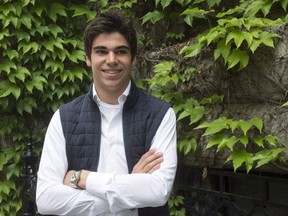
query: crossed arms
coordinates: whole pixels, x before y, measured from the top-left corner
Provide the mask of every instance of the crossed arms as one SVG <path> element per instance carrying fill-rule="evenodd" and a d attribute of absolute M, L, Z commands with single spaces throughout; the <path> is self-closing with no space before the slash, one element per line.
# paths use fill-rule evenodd
<path fill-rule="evenodd" d="M 68 166 L 65 149 L 65 142 L 60 121 L 59 112 L 55 113 L 48 128 L 44 144 L 38 175 L 37 191 L 36 198 L 38 209 L 41 214 L 74 215 L 100 215 L 106 212 L 116 212 L 134 208 L 151 207 L 164 205 L 169 197 L 176 171 L 177 163 L 176 138 L 175 125 L 175 113 L 170 109 L 166 114 L 154 138 L 151 146 L 151 150 L 142 156 L 139 162 L 135 165 L 131 174 L 123 174 L 92 172 L 86 170 L 82 171 L 80 180 L 78 184 L 82 189 L 74 189 L 69 186 L 69 181 L 72 171 L 67 171 Z"/>

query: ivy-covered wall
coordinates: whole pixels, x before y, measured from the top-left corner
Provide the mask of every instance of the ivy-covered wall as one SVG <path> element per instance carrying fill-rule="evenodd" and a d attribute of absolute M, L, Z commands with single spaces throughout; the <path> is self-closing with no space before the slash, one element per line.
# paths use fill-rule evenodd
<path fill-rule="evenodd" d="M 21 191 L 21 161 L 27 138 L 32 135 L 34 143 L 42 142 L 46 128 L 53 112 L 63 103 L 87 90 L 90 82 L 90 72 L 85 69 L 84 59 L 83 44 L 81 39 L 84 25 L 87 21 L 95 16 L 96 11 L 90 11 L 88 3 L 81 4 L 67 3 L 67 1 L 56 1 L 47 3 L 47 1 L 19 0 L 11 1 L 5 0 L 0 3 L 0 121 L 0 207 L 0 215 L 15 215 L 22 205 L 19 199 Z M 39 148 L 34 150 L 39 152 Z"/>

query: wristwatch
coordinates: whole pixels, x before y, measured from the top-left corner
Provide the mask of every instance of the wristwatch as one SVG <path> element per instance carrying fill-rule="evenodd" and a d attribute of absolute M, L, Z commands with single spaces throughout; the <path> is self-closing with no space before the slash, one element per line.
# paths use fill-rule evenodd
<path fill-rule="evenodd" d="M 79 171 L 74 171 L 74 172 L 71 177 L 70 180 L 70 186 L 77 189 L 79 188 L 77 184 L 78 184 L 79 180 L 80 180 L 81 170 Z"/>

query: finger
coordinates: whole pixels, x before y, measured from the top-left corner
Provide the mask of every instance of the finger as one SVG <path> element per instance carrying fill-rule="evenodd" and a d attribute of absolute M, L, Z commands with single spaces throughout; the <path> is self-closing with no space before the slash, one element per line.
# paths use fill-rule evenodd
<path fill-rule="evenodd" d="M 154 170 L 152 169 L 159 164 L 161 164 L 163 162 L 163 158 L 162 154 L 160 154 L 156 156 L 155 154 L 155 157 L 152 159 L 154 160 L 151 160 L 145 164 L 145 165 L 142 169 L 142 170 L 144 173 L 148 173 L 150 170 Z"/>
<path fill-rule="evenodd" d="M 162 163 L 163 159 L 163 155 L 161 152 L 157 152 L 156 154 L 156 149 L 151 149 L 153 150 L 150 150 L 144 154 L 133 168 L 132 173 L 148 173 L 151 169 L 151 173 L 152 171 L 154 166 L 155 166 L 158 164 Z"/>
<path fill-rule="evenodd" d="M 156 149 L 152 149 L 150 150 L 143 155 L 142 156 L 138 162 L 140 165 L 142 163 L 150 157 L 156 153 Z"/>
<path fill-rule="evenodd" d="M 148 171 L 147 173 L 151 174 L 155 171 L 159 169 L 161 165 L 160 164 L 156 164 L 153 168 Z"/>
<path fill-rule="evenodd" d="M 148 164 L 150 167 L 154 165 L 153 162 L 162 157 L 162 153 L 158 152 L 160 153 L 149 154 L 144 156 L 143 154 L 143 158 L 139 161 L 139 167 L 140 169 L 144 169 Z M 148 169 L 144 170 L 147 171 L 147 170 Z M 153 164 L 150 164 L 151 163 Z"/>

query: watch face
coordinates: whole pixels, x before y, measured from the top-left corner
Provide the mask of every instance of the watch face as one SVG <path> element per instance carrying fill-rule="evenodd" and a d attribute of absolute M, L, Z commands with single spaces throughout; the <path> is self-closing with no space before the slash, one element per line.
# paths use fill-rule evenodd
<path fill-rule="evenodd" d="M 70 179 L 70 186 L 72 186 L 74 188 L 78 188 L 77 184 L 80 178 L 81 171 L 75 171 L 72 175 Z"/>
<path fill-rule="evenodd" d="M 71 181 L 75 181 L 77 178 L 77 173 L 75 171 L 71 177 Z"/>

